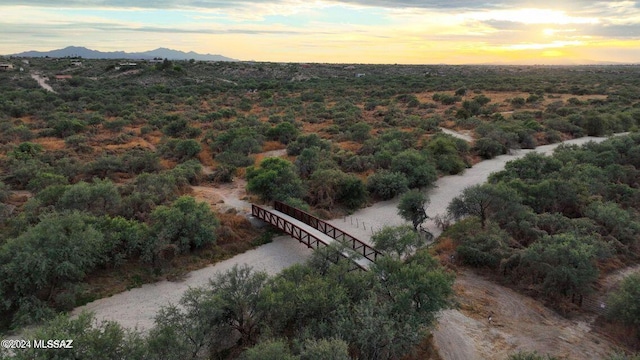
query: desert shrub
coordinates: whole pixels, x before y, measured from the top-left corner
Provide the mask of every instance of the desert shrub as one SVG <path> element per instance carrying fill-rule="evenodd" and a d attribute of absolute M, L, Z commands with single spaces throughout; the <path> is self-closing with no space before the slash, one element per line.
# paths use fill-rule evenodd
<path fill-rule="evenodd" d="M 10 240 L 0 247 L 0 272 L 3 280 L 0 284 L 4 310 L 12 311 L 16 317 L 26 316 L 21 320 L 43 320 L 34 317 L 38 312 L 34 311 L 33 306 L 40 307 L 51 300 L 56 291 L 81 281 L 101 260 L 100 245 L 103 240 L 103 235 L 90 224 L 91 217 L 77 212 L 53 213 L 42 217 L 41 221 L 18 237 Z M 31 317 L 26 313 L 31 311 Z"/>
<path fill-rule="evenodd" d="M 410 149 L 399 153 L 392 159 L 390 168 L 392 172 L 403 173 L 408 181 L 407 185 L 411 188 L 424 187 L 432 185 L 437 178 L 437 171 L 428 158 L 424 154 L 412 149 Z"/>
<path fill-rule="evenodd" d="M 295 125 L 289 122 L 280 122 L 275 126 L 271 128 L 267 131 L 267 136 L 271 139 L 279 141 L 284 144 L 288 144 L 292 141 L 298 136 L 299 132 Z"/>
<path fill-rule="evenodd" d="M 43 190 L 48 187 L 54 185 L 67 185 L 68 181 L 66 177 L 48 172 L 40 172 L 35 175 L 35 177 L 29 181 L 26 188 L 30 191 L 36 193 Z"/>
<path fill-rule="evenodd" d="M 248 190 L 259 195 L 263 200 L 283 200 L 290 197 L 299 198 L 304 194 L 304 187 L 299 177 L 294 171 L 293 165 L 289 161 L 279 158 L 267 158 L 262 161 L 258 167 L 249 167 L 246 174 Z"/>
<path fill-rule="evenodd" d="M 607 315 L 609 318 L 640 330 L 640 304 L 637 302 L 640 297 L 640 275 L 637 274 L 626 277 L 622 282 L 620 288 L 613 292 L 609 297 Z"/>
<path fill-rule="evenodd" d="M 316 147 L 322 150 L 331 150 L 331 144 L 329 141 L 321 139 L 317 134 L 313 133 L 306 135 L 301 135 L 294 141 L 290 143 L 287 147 L 287 155 L 299 155 L 303 149 L 307 148 Z"/>
<path fill-rule="evenodd" d="M 408 190 L 408 181 L 404 174 L 397 172 L 393 172 L 382 170 L 370 175 L 367 179 L 367 188 L 370 193 L 382 200 L 388 200 Z"/>
<path fill-rule="evenodd" d="M 18 160 L 23 160 L 32 159 L 36 158 L 39 154 L 43 152 L 43 147 L 39 144 L 28 142 L 21 143 L 8 154 Z"/>
<path fill-rule="evenodd" d="M 151 214 L 151 223 L 150 227 L 151 235 L 156 238 L 157 246 L 165 244 L 174 244 L 178 246 L 181 252 L 189 252 L 190 250 L 202 247 L 206 245 L 215 243 L 216 239 L 216 229 L 219 224 L 217 219 L 207 204 L 203 202 L 198 202 L 192 197 L 188 196 L 184 196 L 179 198 L 169 206 L 158 206 Z"/>
<path fill-rule="evenodd" d="M 191 139 L 181 140 L 183 139 L 170 139 L 159 146 L 158 153 L 159 151 L 160 155 L 166 158 L 173 159 L 180 161 L 185 161 L 193 158 L 197 156 L 202 149 L 201 145 L 198 141 Z"/>
<path fill-rule="evenodd" d="M 470 266 L 477 267 L 486 267 L 494 269 L 498 269 L 502 259 L 506 259 L 510 256 L 511 252 L 509 245 L 509 237 L 507 233 L 496 227 L 490 227 L 483 231 L 466 234 L 463 238 L 459 240 L 459 244 L 457 248 L 457 253 L 462 262 Z"/>
<path fill-rule="evenodd" d="M 478 154 L 486 159 L 490 159 L 505 153 L 506 149 L 504 145 L 494 139 L 490 138 L 483 137 L 475 141 L 474 150 L 478 152 Z"/>

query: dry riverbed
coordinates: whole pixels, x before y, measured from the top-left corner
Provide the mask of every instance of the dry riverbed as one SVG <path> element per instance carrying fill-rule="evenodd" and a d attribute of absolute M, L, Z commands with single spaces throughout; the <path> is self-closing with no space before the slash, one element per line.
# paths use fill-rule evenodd
<path fill-rule="evenodd" d="M 533 300 L 467 272 L 462 272 L 456 281 L 458 300 L 462 305 L 460 309 L 443 311 L 434 334 L 435 342 L 443 359 L 504 359 L 509 353 L 519 350 L 536 350 L 575 359 L 599 358 L 613 347 L 608 342 L 593 335 L 588 322 L 567 320 Z M 166 281 L 142 286 L 108 298 L 98 300 L 73 310 L 74 315 L 84 310 L 94 312 L 97 318 L 114 320 L 126 327 L 147 330 L 153 325 L 153 318 L 160 307 L 169 303 L 177 303 L 184 292 L 190 287 L 202 286 L 207 283 L 208 279 L 237 265 L 247 264 L 258 270 L 274 274 L 291 265 L 305 261 L 311 253 L 305 246 L 288 237 L 279 237 L 272 242 L 209 267 L 189 273 L 181 282 Z M 506 162 L 523 156 L 532 151 L 549 154 L 558 144 L 542 146 L 534 150 L 522 150 L 479 163 L 459 175 L 444 177 L 438 180 L 435 187 L 428 192 L 431 202 L 427 210 L 430 216 L 444 214 L 451 199 L 459 195 L 464 188 L 485 182 L 489 174 L 503 169 Z M 366 241 L 370 239 L 372 232 L 386 225 L 395 225 L 404 222 L 397 214 L 397 200 L 390 200 L 358 211 L 349 217 L 332 220 L 333 224 Z M 236 187 L 221 189 L 219 196 L 227 205 L 245 210 L 246 202 L 233 196 L 241 196 L 242 192 Z M 605 138 L 581 138 L 566 142 L 573 144 L 581 144 L 591 141 L 601 141 Z M 496 313 L 494 324 L 488 324 L 486 316 L 489 310 Z M 208 192 L 211 197 L 215 190 L 196 188 L 197 192 Z M 429 223 L 429 228 L 436 234 L 440 233 L 433 223 Z"/>

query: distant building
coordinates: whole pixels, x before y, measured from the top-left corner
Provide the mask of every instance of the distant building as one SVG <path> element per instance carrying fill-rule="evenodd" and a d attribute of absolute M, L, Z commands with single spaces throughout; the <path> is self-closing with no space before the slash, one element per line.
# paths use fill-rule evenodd
<path fill-rule="evenodd" d="M 58 80 L 63 80 L 72 79 L 72 75 L 55 75 L 55 79 Z"/>
<path fill-rule="evenodd" d="M 74 61 L 70 63 L 74 66 L 80 67 L 83 66 L 83 63 L 79 61 Z"/>
<path fill-rule="evenodd" d="M 13 64 L 7 63 L 0 63 L 0 70 L 6 71 L 13 70 L 14 68 Z"/>
<path fill-rule="evenodd" d="M 126 62 L 122 63 L 120 63 L 118 64 L 122 67 L 133 67 L 137 66 L 137 63 L 131 62 Z"/>
<path fill-rule="evenodd" d="M 25 60 L 27 59 L 23 60 L 22 59 L 22 63 L 26 65 L 29 65 L 29 63 L 30 65 L 29 60 Z"/>
<path fill-rule="evenodd" d="M 358 73 L 354 76 L 357 78 L 363 77 L 367 74 L 363 73 Z"/>

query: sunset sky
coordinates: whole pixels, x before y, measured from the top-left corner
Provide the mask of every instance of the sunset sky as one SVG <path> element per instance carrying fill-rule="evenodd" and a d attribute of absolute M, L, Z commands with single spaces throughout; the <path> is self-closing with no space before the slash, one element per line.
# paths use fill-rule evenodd
<path fill-rule="evenodd" d="M 143 51 L 163 47 L 186 51 L 219 54 L 241 60 L 300 62 L 451 64 L 483 63 L 572 64 L 603 62 L 640 63 L 640 1 L 490 0 L 479 1 L 461 0 L 336 0 L 332 1 L 266 0 L 248 0 L 234 1 L 212 0 L 0 0 L 0 55 L 32 50 L 46 51 L 73 45 L 104 51 Z"/>

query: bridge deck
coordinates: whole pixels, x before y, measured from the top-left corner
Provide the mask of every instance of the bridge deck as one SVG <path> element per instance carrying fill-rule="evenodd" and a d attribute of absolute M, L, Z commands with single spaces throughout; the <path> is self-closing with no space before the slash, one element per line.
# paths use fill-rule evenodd
<path fill-rule="evenodd" d="M 325 234 L 299 220 L 277 210 L 260 206 L 259 208 L 264 210 L 286 221 L 310 235 L 326 246 L 340 244 L 340 242 Z M 364 270 L 368 269 L 372 263 L 372 261 L 359 255 L 354 251 L 347 248 L 340 254 L 344 257 L 351 260 Z M 286 232 L 288 232 L 284 228 L 275 224 L 271 224 Z M 307 244 L 307 246 L 312 247 L 311 245 Z M 255 204 L 254 207 L 258 207 Z"/>

